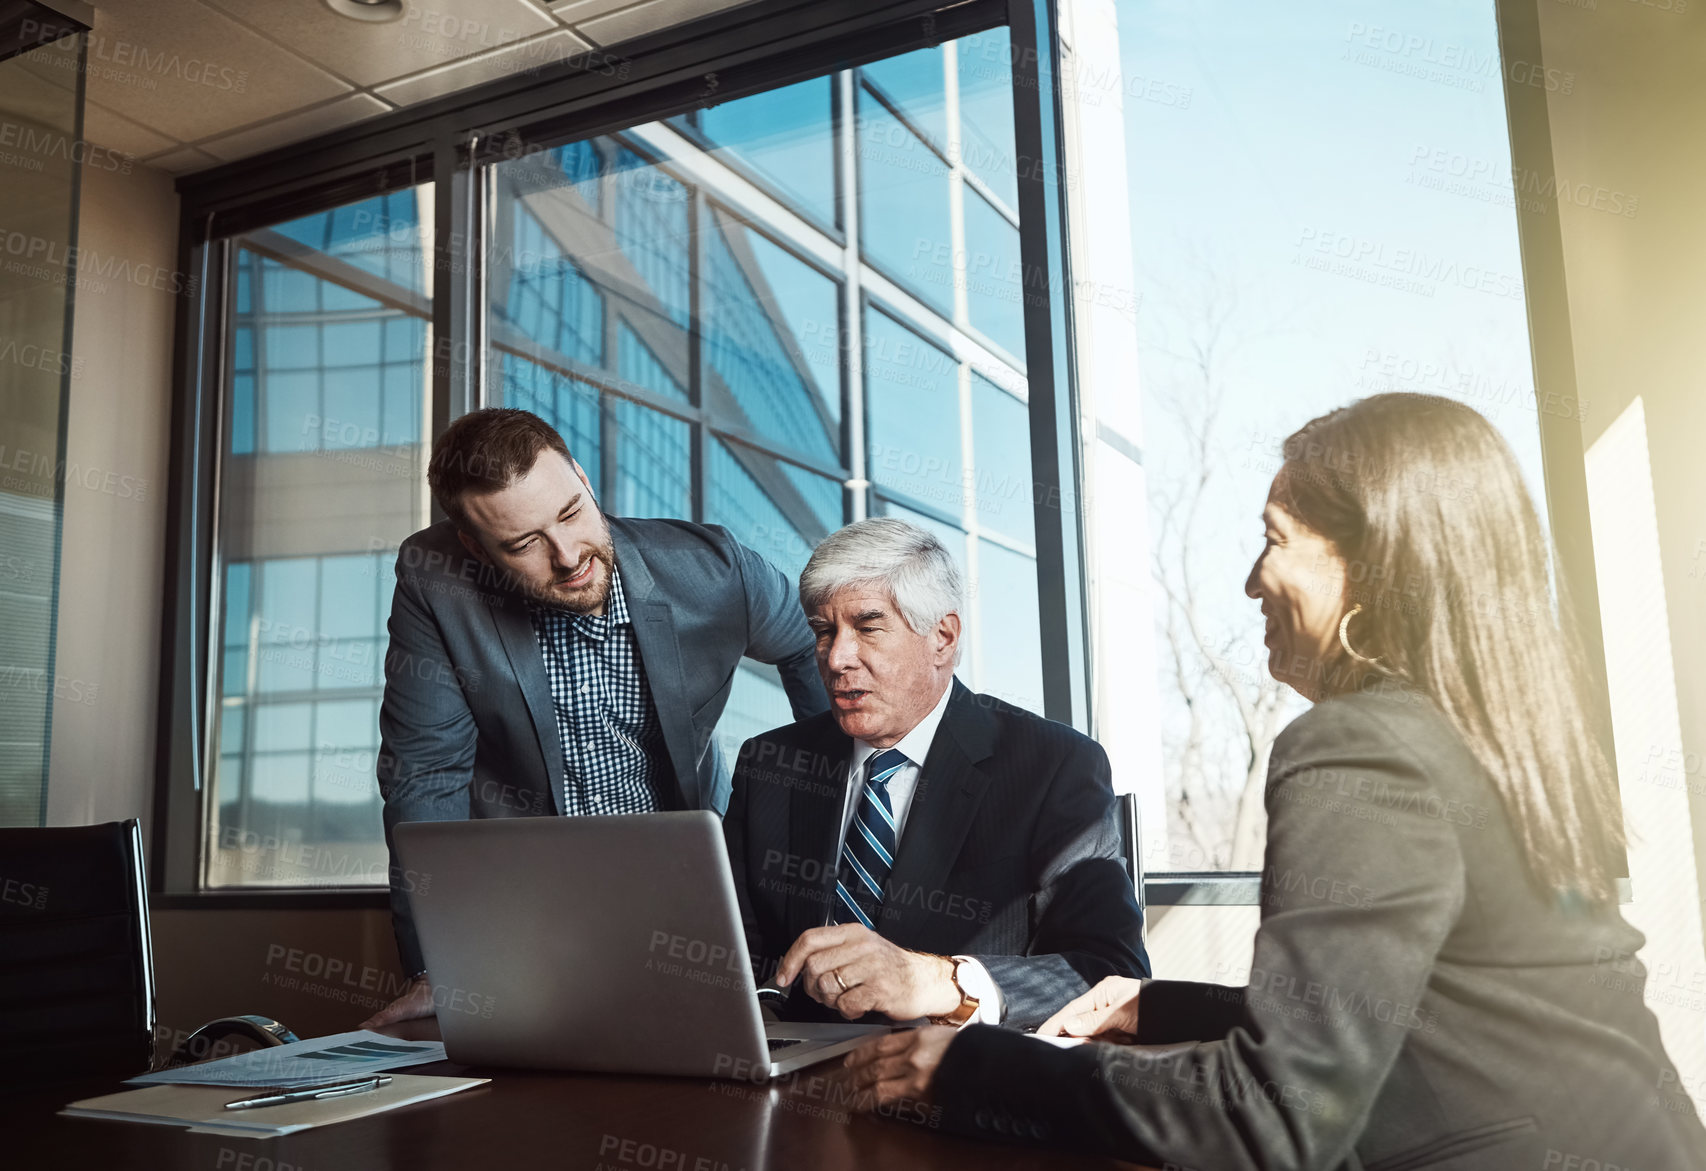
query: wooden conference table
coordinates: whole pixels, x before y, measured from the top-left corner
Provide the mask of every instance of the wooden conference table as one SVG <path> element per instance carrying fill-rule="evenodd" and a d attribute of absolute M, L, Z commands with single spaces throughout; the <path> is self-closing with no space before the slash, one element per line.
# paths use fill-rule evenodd
<path fill-rule="evenodd" d="M 520 1171 L 534 1167 L 563 1171 L 756 1171 L 957 1168 L 977 1169 L 1130 1168 L 1130 1164 L 981 1142 L 880 1118 L 851 1114 L 846 1105 L 850 1090 L 838 1059 L 766 1085 L 727 1081 L 473 1069 L 449 1063 L 412 1067 L 410 1073 L 490 1076 L 492 1082 L 445 1098 L 270 1140 L 243 1140 L 192 1134 L 173 1127 L 58 1117 L 56 1111 L 69 1101 L 120 1089 L 110 1081 L 0 1096 L 0 1165 L 13 1168 L 233 1171 Z"/>

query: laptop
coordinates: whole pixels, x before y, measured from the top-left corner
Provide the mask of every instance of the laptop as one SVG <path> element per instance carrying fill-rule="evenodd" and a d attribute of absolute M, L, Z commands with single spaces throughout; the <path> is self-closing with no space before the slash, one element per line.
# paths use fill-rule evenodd
<path fill-rule="evenodd" d="M 466 1064 L 601 1072 L 702 1076 L 761 1081 L 837 1056 L 888 1026 L 764 1022 L 720 822 L 708 810 L 637 815 L 517 818 L 399 824 L 394 832 L 449 1059 Z"/>

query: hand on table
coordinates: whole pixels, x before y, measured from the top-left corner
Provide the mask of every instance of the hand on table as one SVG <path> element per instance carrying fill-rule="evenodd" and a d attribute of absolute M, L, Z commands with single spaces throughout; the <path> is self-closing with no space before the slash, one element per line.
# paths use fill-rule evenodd
<path fill-rule="evenodd" d="M 1135 1042 L 1138 1022 L 1138 996 L 1142 981 L 1132 978 L 1112 976 L 1105 978 L 1087 992 L 1071 1001 L 1036 1029 L 1038 1036 L 1082 1037 L 1121 1043 Z"/>
<path fill-rule="evenodd" d="M 362 1022 L 358 1028 L 370 1030 L 379 1029 L 397 1022 L 435 1016 L 436 1011 L 432 990 L 428 976 L 424 973 L 415 977 L 398 997 Z"/>
<path fill-rule="evenodd" d="M 852 1074 L 855 1089 L 854 1106 L 862 1112 L 881 1111 L 896 1104 L 927 1102 L 932 1079 L 949 1045 L 958 1033 L 957 1029 L 947 1026 L 931 1026 L 886 1034 L 863 1044 L 848 1054 L 845 1064 Z"/>
<path fill-rule="evenodd" d="M 900 1021 L 952 1013 L 961 1004 L 961 994 L 953 979 L 954 963 L 944 957 L 904 950 L 859 924 L 843 924 L 810 929 L 801 934 L 781 961 L 774 980 L 785 989 L 799 976 L 808 995 L 851 1020 L 870 1012 L 878 1012 Z"/>

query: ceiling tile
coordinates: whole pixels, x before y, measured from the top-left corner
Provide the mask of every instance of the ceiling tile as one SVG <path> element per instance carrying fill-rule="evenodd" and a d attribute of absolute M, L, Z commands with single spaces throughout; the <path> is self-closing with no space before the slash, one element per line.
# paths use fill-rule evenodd
<path fill-rule="evenodd" d="M 641 0 L 562 0 L 558 3 L 548 3 L 548 7 L 561 20 L 572 25 L 634 5 Z"/>
<path fill-rule="evenodd" d="M 514 75 L 583 52 L 589 48 L 588 43 L 564 29 L 559 31 L 475 58 L 449 65 L 381 87 L 376 91 L 383 97 L 400 105 L 407 105 L 453 93 L 496 78 Z"/>
<path fill-rule="evenodd" d="M 74 131 L 76 102 L 76 59 L 74 51 L 68 51 L 69 41 L 62 41 L 7 59 L 0 68 L 0 110 L 10 122 L 30 121 L 61 132 L 68 136 Z"/>
<path fill-rule="evenodd" d="M 198 143 L 200 148 L 222 160 L 230 161 L 314 137 L 320 134 L 390 111 L 393 107 L 366 93 L 356 93 L 337 99 L 330 103 L 295 112 L 219 138 Z"/>
<path fill-rule="evenodd" d="M 85 102 L 84 138 L 91 143 L 137 157 L 142 157 L 162 152 L 179 144 L 174 140 L 92 102 Z"/>
<path fill-rule="evenodd" d="M 366 23 L 339 15 L 317 0 L 208 0 L 233 15 L 338 74 L 368 87 L 491 50 L 558 27 L 550 16 L 523 0 L 408 0 L 403 18 L 387 23 Z"/>
<path fill-rule="evenodd" d="M 189 141 L 207 137 L 349 92 L 351 87 L 195 0 L 104 0 L 89 38 L 87 97 L 172 138 Z"/>
<path fill-rule="evenodd" d="M 216 165 L 218 160 L 193 147 L 184 147 L 145 160 L 146 165 L 175 175 L 197 171 Z"/>
<path fill-rule="evenodd" d="M 608 46 L 709 14 L 738 6 L 748 0 L 644 0 L 644 2 L 604 16 L 583 20 L 575 9 L 561 6 L 553 10 L 590 41 L 601 46 Z"/>

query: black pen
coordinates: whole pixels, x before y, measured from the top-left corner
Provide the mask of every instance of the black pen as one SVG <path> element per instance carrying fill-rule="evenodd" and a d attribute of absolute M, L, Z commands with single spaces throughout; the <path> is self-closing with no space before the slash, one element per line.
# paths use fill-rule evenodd
<path fill-rule="evenodd" d="M 308 1087 L 225 1103 L 225 1109 L 242 1109 L 352 1095 L 369 1091 L 388 1084 L 393 1080 L 390 1076 L 373 1076 L 356 1081 Z"/>

